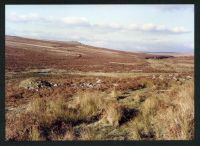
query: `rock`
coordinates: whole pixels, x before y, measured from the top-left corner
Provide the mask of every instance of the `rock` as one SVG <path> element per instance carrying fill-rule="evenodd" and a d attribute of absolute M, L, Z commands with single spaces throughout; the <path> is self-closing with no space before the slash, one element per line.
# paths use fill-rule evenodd
<path fill-rule="evenodd" d="M 39 88 L 44 87 L 52 87 L 53 85 L 49 82 L 45 80 L 40 81 L 36 82 L 38 83 L 38 86 Z"/>
<path fill-rule="evenodd" d="M 99 78 L 96 83 L 99 84 L 102 82 Z"/>
<path fill-rule="evenodd" d="M 173 79 L 176 81 L 178 80 L 174 75 Z"/>
<path fill-rule="evenodd" d="M 186 76 L 187 81 L 188 80 L 193 78 L 190 76 Z"/>
<path fill-rule="evenodd" d="M 154 75 L 153 74 L 152 79 L 155 79 L 157 77 Z"/>
<path fill-rule="evenodd" d="M 183 78 L 180 80 L 185 81 L 187 80 Z"/>
<path fill-rule="evenodd" d="M 79 87 L 80 86 L 82 88 L 94 88 L 95 85 L 92 83 L 80 83 Z"/>
<path fill-rule="evenodd" d="M 163 76 L 161 74 L 159 77 L 160 80 L 164 80 Z"/>
<path fill-rule="evenodd" d="M 120 86 L 116 83 L 112 85 L 115 87 Z"/>
<path fill-rule="evenodd" d="M 94 87 L 92 83 L 90 83 L 86 85 L 88 86 L 86 87 L 93 88 Z"/>

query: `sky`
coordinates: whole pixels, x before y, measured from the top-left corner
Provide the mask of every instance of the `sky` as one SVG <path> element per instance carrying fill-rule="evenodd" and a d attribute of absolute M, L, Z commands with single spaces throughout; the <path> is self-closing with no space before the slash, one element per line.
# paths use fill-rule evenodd
<path fill-rule="evenodd" d="M 172 5 L 166 4 L 168 5 L 6 5 L 6 19 L 5 23 L 6 29 L 6 35 L 19 36 L 31 38 L 64 41 L 78 41 L 84 44 L 126 51 L 159 52 L 194 52 L 194 5 L 184 5 L 182 4 Z"/>

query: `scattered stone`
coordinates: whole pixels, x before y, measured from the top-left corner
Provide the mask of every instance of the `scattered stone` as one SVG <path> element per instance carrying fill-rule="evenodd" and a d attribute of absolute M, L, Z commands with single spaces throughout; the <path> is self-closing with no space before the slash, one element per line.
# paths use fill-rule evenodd
<path fill-rule="evenodd" d="M 163 76 L 161 74 L 159 77 L 160 80 L 164 80 Z"/>
<path fill-rule="evenodd" d="M 183 78 L 180 80 L 185 81 L 187 80 Z"/>
<path fill-rule="evenodd" d="M 99 84 L 102 82 L 99 78 L 96 83 Z"/>
<path fill-rule="evenodd" d="M 57 84 L 51 83 L 49 81 L 45 80 L 37 81 L 33 79 L 29 78 L 30 79 L 23 80 L 19 85 L 20 88 L 24 88 L 30 90 L 34 90 L 38 91 L 39 88 L 50 88 L 58 86 Z"/>
<path fill-rule="evenodd" d="M 173 79 L 176 81 L 178 80 L 174 75 Z"/>
<path fill-rule="evenodd" d="M 91 83 L 80 83 L 79 87 L 80 86 L 82 88 L 94 88 L 95 84 Z"/>
<path fill-rule="evenodd" d="M 41 88 L 48 87 L 46 88 L 51 87 L 53 86 L 53 84 L 45 80 L 41 80 L 43 81 L 37 81 L 38 86 L 37 84 L 38 88 Z"/>
<path fill-rule="evenodd" d="M 154 75 L 153 74 L 152 79 L 155 79 L 157 77 Z"/>
<path fill-rule="evenodd" d="M 187 81 L 188 80 L 193 78 L 190 76 L 186 76 Z"/>
<path fill-rule="evenodd" d="M 94 87 L 92 83 L 90 83 L 86 85 L 90 88 L 93 88 Z"/>

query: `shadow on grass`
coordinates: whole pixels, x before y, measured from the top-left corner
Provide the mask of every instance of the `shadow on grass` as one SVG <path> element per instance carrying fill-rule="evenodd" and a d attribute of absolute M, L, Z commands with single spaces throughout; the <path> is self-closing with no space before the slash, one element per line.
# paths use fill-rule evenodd
<path fill-rule="evenodd" d="M 119 120 L 119 124 L 120 126 L 124 124 L 132 119 L 138 115 L 139 111 L 140 110 L 134 109 L 130 109 L 124 108 L 122 112 L 122 117 L 120 121 Z"/>

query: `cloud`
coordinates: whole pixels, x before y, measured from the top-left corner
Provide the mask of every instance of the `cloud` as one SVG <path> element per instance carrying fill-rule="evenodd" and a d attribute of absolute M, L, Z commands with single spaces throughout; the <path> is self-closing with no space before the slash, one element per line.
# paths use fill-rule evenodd
<path fill-rule="evenodd" d="M 162 5 L 158 4 L 160 5 L 155 5 L 151 6 L 153 7 L 153 9 L 160 11 L 171 12 L 172 11 L 187 10 L 194 10 L 194 5 L 192 4 L 170 4 L 164 5 L 160 4 Z"/>
<path fill-rule="evenodd" d="M 194 51 L 194 48 L 192 48 L 190 43 L 172 42 L 159 42 L 155 43 L 149 42 L 141 42 L 137 41 L 133 42 L 129 41 L 122 41 L 124 40 L 118 41 L 103 41 L 99 40 L 99 41 L 86 42 L 90 45 L 93 44 L 91 45 L 97 46 L 109 48 L 118 50 L 131 51 L 136 52 L 134 51 L 145 52 L 190 52 Z"/>
<path fill-rule="evenodd" d="M 161 31 L 166 30 L 166 27 L 163 25 L 157 25 L 150 23 L 146 24 L 143 24 L 140 29 L 144 31 Z"/>
<path fill-rule="evenodd" d="M 98 35 L 98 34 L 94 35 L 92 34 L 88 35 L 80 34 L 76 34 L 74 33 L 70 34 L 63 30 L 63 32 L 55 32 L 43 30 L 39 31 L 31 30 L 13 30 L 9 29 L 11 30 L 6 32 L 7 35 L 13 35 L 27 37 L 39 39 L 60 40 L 58 41 L 78 41 L 82 43 L 99 47 L 103 47 L 112 49 L 128 51 L 132 51 L 155 52 L 185 52 L 194 51 L 194 43 L 192 42 L 176 40 L 177 41 L 163 39 L 158 37 L 151 37 L 142 39 L 139 36 L 137 37 L 141 39 L 118 39 L 113 37 L 103 36 L 103 37 Z"/>
<path fill-rule="evenodd" d="M 177 33 L 184 33 L 191 32 L 182 26 L 178 26 L 180 27 L 176 27 L 169 30 L 172 32 Z"/>
<path fill-rule="evenodd" d="M 62 22 L 67 25 L 75 25 L 86 26 L 90 26 L 91 25 L 88 20 L 84 17 L 63 17 L 65 18 L 61 18 L 61 22 Z"/>
<path fill-rule="evenodd" d="M 124 28 L 122 26 L 116 23 L 112 23 L 108 24 L 93 24 L 94 27 L 97 27 L 103 29 L 117 29 L 118 30 Z"/>
<path fill-rule="evenodd" d="M 20 15 L 16 13 L 9 13 L 6 18 L 7 18 L 8 21 L 17 22 L 25 22 L 36 21 L 40 19 L 38 14 L 33 13 L 27 14 L 29 15 L 25 14 L 27 15 L 23 14 L 25 15 Z"/>
<path fill-rule="evenodd" d="M 67 17 L 59 18 L 51 16 L 44 17 L 34 13 L 26 14 L 20 15 L 22 14 L 13 13 L 9 13 L 11 14 L 6 15 L 6 20 L 9 21 L 13 22 L 22 23 L 27 22 L 25 23 L 31 22 L 31 23 L 35 22 L 36 23 L 57 24 L 62 26 L 64 27 L 69 25 L 71 27 L 87 27 L 90 29 L 103 31 L 103 30 L 108 32 L 124 30 L 122 31 L 137 31 L 146 32 L 159 33 L 178 34 L 186 33 L 191 32 L 182 26 L 177 26 L 173 28 L 169 28 L 164 25 L 155 24 L 151 23 L 141 24 L 131 24 L 127 26 L 121 25 L 113 22 L 104 24 L 98 24 L 90 22 L 87 18 L 83 17 Z"/>
<path fill-rule="evenodd" d="M 188 33 L 192 31 L 186 29 L 185 27 L 181 26 L 177 26 L 172 28 L 168 28 L 164 25 L 155 24 L 149 23 L 140 25 L 136 24 L 132 24 L 127 27 L 127 29 L 132 30 L 138 31 L 149 32 L 165 33 L 175 34 Z"/>

